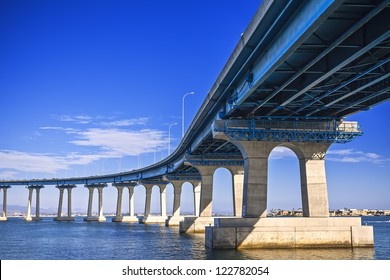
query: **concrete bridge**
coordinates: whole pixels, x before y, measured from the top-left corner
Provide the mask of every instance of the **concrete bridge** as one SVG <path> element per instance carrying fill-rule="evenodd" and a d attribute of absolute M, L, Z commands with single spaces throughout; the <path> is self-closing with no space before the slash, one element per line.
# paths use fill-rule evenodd
<path fill-rule="evenodd" d="M 360 218 L 330 218 L 324 160 L 328 149 L 334 143 L 346 143 L 363 134 L 358 123 L 344 121 L 345 117 L 389 100 L 390 36 L 390 1 L 350 0 L 286 1 L 264 0 L 208 94 L 177 149 L 165 159 L 153 165 L 133 171 L 99 176 L 45 180 L 3 181 L 0 186 L 4 193 L 3 220 L 6 216 L 6 193 L 10 186 L 27 185 L 29 190 L 29 208 L 34 189 L 36 194 L 37 211 L 35 219 L 39 218 L 39 194 L 42 186 L 55 185 L 60 190 L 59 208 L 57 220 L 71 220 L 71 191 L 74 186 L 82 184 L 89 190 L 89 197 L 87 221 L 104 221 L 102 206 L 104 188 L 109 184 L 117 188 L 118 194 L 116 222 L 135 220 L 133 208 L 133 188 L 137 183 L 146 187 L 145 213 L 142 222 L 163 222 L 167 221 L 165 206 L 165 185 L 170 182 L 174 185 L 174 214 L 167 224 L 180 224 L 180 232 L 206 232 L 206 245 L 211 248 L 265 248 L 330 247 L 360 247 L 373 246 L 373 228 L 368 226 L 361 226 Z M 303 218 L 267 218 L 267 189 L 268 157 L 272 150 L 277 146 L 289 147 L 299 158 Z M 234 183 L 235 218 L 213 218 L 212 213 L 213 172 L 220 166 L 230 169 Z M 180 187 L 185 182 L 193 182 L 196 212 L 193 217 L 179 217 L 180 201 Z M 160 187 L 161 217 L 153 219 L 150 215 L 151 188 L 154 184 Z M 130 204 L 129 217 L 121 216 L 122 193 L 125 188 L 129 190 Z M 98 189 L 99 201 L 99 216 L 92 216 L 91 206 L 94 189 Z M 61 213 L 64 189 L 68 192 L 68 215 L 63 217 Z M 28 209 L 26 219 L 32 219 Z"/>

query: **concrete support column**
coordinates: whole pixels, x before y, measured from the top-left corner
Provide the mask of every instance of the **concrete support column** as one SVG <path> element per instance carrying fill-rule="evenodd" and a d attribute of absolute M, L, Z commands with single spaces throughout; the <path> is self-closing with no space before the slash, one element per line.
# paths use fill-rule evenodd
<path fill-rule="evenodd" d="M 329 148 L 330 144 L 311 143 L 299 143 L 295 145 L 299 147 L 302 154 L 298 154 L 299 160 L 301 184 L 302 208 L 304 217 L 329 217 L 329 208 L 324 158 L 328 148 Z"/>
<path fill-rule="evenodd" d="M 7 188 L 2 188 L 3 192 L 3 206 L 2 217 L 6 218 L 7 216 Z"/>
<path fill-rule="evenodd" d="M 173 180 L 169 182 L 173 185 L 174 189 L 174 193 L 173 210 L 173 216 L 176 216 L 174 217 L 180 216 L 181 200 L 182 186 L 184 182 L 185 181 Z"/>
<path fill-rule="evenodd" d="M 232 173 L 233 198 L 233 211 L 234 211 L 233 215 L 236 217 L 242 217 L 243 196 L 244 176 L 244 166 L 233 166 L 228 168 Z"/>
<path fill-rule="evenodd" d="M 144 216 L 145 218 L 150 215 L 151 205 L 151 201 L 152 189 L 154 185 L 152 184 L 144 184 L 146 191 L 145 203 L 145 207 Z"/>
<path fill-rule="evenodd" d="M 200 202 L 201 186 L 201 182 L 198 182 L 193 184 L 194 198 L 194 215 L 197 217 L 199 217 L 200 211 Z"/>
<path fill-rule="evenodd" d="M 135 186 L 128 186 L 129 194 L 129 213 L 130 217 L 134 217 L 135 216 L 134 209 L 134 190 Z"/>
<path fill-rule="evenodd" d="M 11 187 L 9 186 L 3 186 L 0 188 L 0 192 L 3 191 L 3 207 L 2 212 L 0 217 L 0 221 L 6 221 L 7 219 L 7 189 Z"/>
<path fill-rule="evenodd" d="M 72 191 L 72 187 L 68 187 L 67 189 L 68 193 L 68 212 L 67 214 L 68 218 L 71 218 L 72 209 L 71 204 L 72 206 L 72 197 L 71 195 Z"/>
<path fill-rule="evenodd" d="M 118 218 L 122 217 L 122 213 L 121 215 L 122 209 L 122 202 L 123 192 L 124 186 L 114 186 L 116 187 L 118 192 L 117 201 L 116 214 L 116 218 Z"/>
<path fill-rule="evenodd" d="M 212 205 L 213 183 L 213 177 L 214 173 L 217 168 L 216 166 L 196 166 L 196 167 L 200 173 L 201 177 L 200 203 L 199 216 L 202 217 L 211 217 L 212 215 Z"/>
<path fill-rule="evenodd" d="M 167 216 L 166 203 L 166 186 L 159 186 L 160 188 L 160 212 L 162 217 L 166 217 Z"/>
<path fill-rule="evenodd" d="M 40 188 L 36 188 L 36 214 L 35 218 L 38 219 L 40 218 Z"/>
<path fill-rule="evenodd" d="M 28 200 L 27 210 L 26 217 L 26 221 L 32 221 L 31 212 L 32 194 L 33 196 L 33 188 L 28 188 L 29 193 Z"/>
<path fill-rule="evenodd" d="M 268 166 L 268 157 L 271 151 L 276 145 L 275 143 L 265 142 L 257 141 L 259 142 L 251 141 L 232 141 L 240 150 L 244 159 L 244 174 L 243 201 L 242 216 L 247 218 L 254 217 L 252 218 L 266 217 L 267 213 L 266 211 L 267 207 L 267 188 Z"/>
<path fill-rule="evenodd" d="M 57 218 L 61 218 L 62 214 L 62 208 L 63 200 L 64 188 L 57 186 L 57 188 L 58 188 L 60 192 L 59 201 L 57 216 Z"/>
<path fill-rule="evenodd" d="M 103 218 L 104 218 L 103 211 L 103 187 L 97 187 L 98 191 L 99 199 L 98 203 L 99 213 L 99 220 Z"/>
<path fill-rule="evenodd" d="M 92 217 L 92 208 L 93 198 L 93 194 L 95 187 L 87 186 L 87 187 L 89 191 L 88 209 L 87 212 L 87 218 L 90 217 Z"/>

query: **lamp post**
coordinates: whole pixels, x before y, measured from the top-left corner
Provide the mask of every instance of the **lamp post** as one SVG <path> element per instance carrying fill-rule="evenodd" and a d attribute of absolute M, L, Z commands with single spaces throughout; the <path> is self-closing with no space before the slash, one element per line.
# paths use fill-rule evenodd
<path fill-rule="evenodd" d="M 171 148 L 170 144 L 171 140 L 170 135 L 170 130 L 173 125 L 177 125 L 177 123 L 173 123 L 169 125 L 168 134 L 168 156 L 169 156 L 171 152 L 170 153 Z"/>
<path fill-rule="evenodd" d="M 190 93 L 186 93 L 182 98 L 182 139 L 184 136 L 184 123 L 185 125 L 184 118 L 184 100 L 187 95 L 192 95 L 196 93 L 192 92 L 188 92 Z"/>

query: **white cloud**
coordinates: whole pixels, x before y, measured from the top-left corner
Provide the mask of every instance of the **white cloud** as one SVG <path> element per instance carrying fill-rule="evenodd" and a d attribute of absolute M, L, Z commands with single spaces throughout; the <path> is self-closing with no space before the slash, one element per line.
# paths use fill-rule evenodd
<path fill-rule="evenodd" d="M 54 115 L 54 118 L 60 121 L 67 122 L 73 122 L 81 124 L 88 124 L 92 122 L 93 118 L 89 116 L 85 115 L 69 116 L 71 115 Z"/>
<path fill-rule="evenodd" d="M 291 150 L 287 148 L 283 147 L 277 147 L 273 149 L 269 157 L 269 159 L 274 160 L 286 158 L 297 158 L 294 152 Z"/>
<path fill-rule="evenodd" d="M 143 153 L 153 152 L 153 151 L 166 148 L 167 142 L 164 132 L 157 130 L 147 129 L 136 131 L 130 131 L 113 128 L 107 129 L 97 128 L 93 128 L 86 131 L 74 133 L 79 140 L 70 141 L 70 143 L 81 146 L 87 146 L 98 147 L 102 150 L 112 154 L 121 155 L 136 156 Z"/>
<path fill-rule="evenodd" d="M 146 125 L 149 119 L 149 118 L 144 117 L 142 118 L 126 119 L 113 121 L 109 122 L 105 122 L 99 123 L 104 126 L 118 127 L 122 127 L 138 125 Z"/>
<path fill-rule="evenodd" d="M 51 155 L 47 154 L 33 153 L 28 153 L 16 151 L 8 150 L 2 150 L 0 153 L 0 168 L 9 170 L 13 170 L 27 172 L 33 172 L 38 171 L 51 173 L 55 173 L 57 170 L 66 169 L 67 165 L 58 157 Z"/>
<path fill-rule="evenodd" d="M 378 154 L 369 152 L 357 151 L 356 151 L 352 149 L 342 149 L 340 150 L 329 150 L 327 153 L 326 160 L 331 161 L 349 163 L 360 163 L 364 162 L 376 164 L 382 164 L 386 162 L 389 162 L 390 160 L 389 158 L 385 158 L 382 156 Z"/>

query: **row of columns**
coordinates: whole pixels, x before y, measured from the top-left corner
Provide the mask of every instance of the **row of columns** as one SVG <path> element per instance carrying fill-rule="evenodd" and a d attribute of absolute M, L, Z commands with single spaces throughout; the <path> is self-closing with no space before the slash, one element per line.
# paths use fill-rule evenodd
<path fill-rule="evenodd" d="M 268 157 L 272 150 L 277 146 L 281 145 L 289 148 L 297 154 L 299 160 L 303 217 L 329 217 L 328 199 L 324 160 L 325 154 L 330 144 L 314 143 L 281 143 L 256 141 L 232 141 L 240 150 L 244 159 L 244 166 L 234 166 L 226 167 L 233 175 L 234 216 L 239 217 L 266 217 L 267 201 Z M 197 168 L 201 176 L 201 183 L 192 182 L 194 189 L 195 216 L 204 217 L 212 217 L 212 210 L 213 178 L 215 170 L 221 166 L 204 166 L 198 165 Z M 108 186 L 105 184 L 86 185 L 89 191 L 88 211 L 85 221 L 106 221 L 103 212 L 103 188 Z M 152 183 L 143 183 L 146 189 L 145 208 L 143 221 L 147 222 L 150 215 L 152 187 L 156 184 L 160 189 L 160 210 L 162 219 L 166 219 L 166 186 Z M 60 195 L 57 220 L 71 220 L 71 190 L 76 186 L 58 186 Z M 29 194 L 26 221 L 40 220 L 39 206 L 40 202 L 40 190 L 44 186 L 28 186 Z M 123 183 L 114 185 L 118 191 L 118 197 L 115 221 L 124 221 L 121 213 L 123 188 L 129 188 L 129 220 L 134 219 L 134 190 L 135 184 Z M 180 217 L 180 198 L 183 181 L 172 181 L 174 188 L 174 194 L 173 217 Z M 92 206 L 94 189 L 98 190 L 99 212 L 97 216 L 92 216 Z M 68 192 L 68 213 L 67 217 L 62 217 L 63 192 L 66 188 Z M 3 194 L 3 204 L 2 219 L 6 219 L 6 197 L 7 187 L 1 187 Z M 36 194 L 36 212 L 35 217 L 31 217 L 31 204 L 34 190 Z"/>

